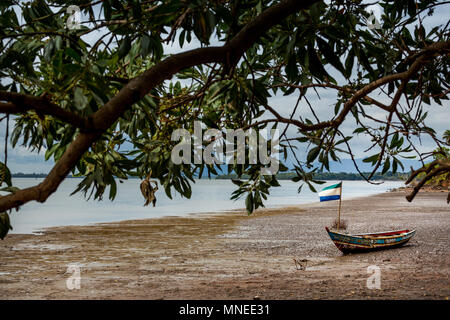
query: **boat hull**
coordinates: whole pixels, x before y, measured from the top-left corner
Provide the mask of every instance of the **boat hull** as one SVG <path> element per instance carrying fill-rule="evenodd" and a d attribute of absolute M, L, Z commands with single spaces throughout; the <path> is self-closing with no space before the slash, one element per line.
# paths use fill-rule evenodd
<path fill-rule="evenodd" d="M 403 245 L 409 241 L 415 234 L 415 230 L 400 230 L 376 233 L 351 235 L 334 231 L 330 231 L 326 226 L 326 231 L 338 249 L 344 253 L 363 252 L 395 248 Z"/>

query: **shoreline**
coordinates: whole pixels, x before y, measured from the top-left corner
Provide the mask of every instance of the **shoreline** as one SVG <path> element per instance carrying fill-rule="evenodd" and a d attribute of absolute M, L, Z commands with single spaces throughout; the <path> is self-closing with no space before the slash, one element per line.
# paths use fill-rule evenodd
<path fill-rule="evenodd" d="M 144 220 L 150 219 L 151 220 L 169 217 L 178 218 L 199 218 L 236 212 L 242 213 L 246 213 L 245 207 L 237 208 L 204 212 L 192 212 L 175 214 L 171 215 L 150 217 L 151 218 L 134 218 L 130 219 L 124 218 L 119 218 L 116 220 L 112 220 L 100 222 L 91 222 L 75 224 L 57 225 L 31 228 L 29 232 L 15 232 L 14 228 L 7 235 L 41 235 L 45 233 L 47 229 L 66 227 L 86 227 L 95 226 L 99 224 L 104 224 Z M 268 205 L 261 210 L 281 210 L 284 208 L 288 208 L 296 206 L 313 205 L 319 203 L 319 200 L 315 201 L 307 202 L 296 205 L 283 204 L 281 205 Z M 379 194 L 392 192 L 404 188 L 403 187 L 386 190 L 371 194 L 346 197 L 343 201 L 349 201 L 355 199 L 375 196 Z M 327 182 L 334 182 L 334 179 Z"/>
<path fill-rule="evenodd" d="M 256 296 L 266 299 L 446 299 L 450 295 L 449 282 L 449 210 L 444 193 L 420 193 L 412 204 L 407 203 L 402 192 L 387 192 L 345 201 L 341 218 L 349 221 L 349 232 L 355 232 L 404 227 L 414 228 L 418 231 L 411 243 L 401 248 L 364 254 L 342 255 L 324 232 L 324 226 L 329 225 L 336 216 L 336 204 L 331 202 L 259 210 L 250 216 L 236 210 L 227 214 L 214 213 L 199 217 L 168 217 L 79 226 L 49 228 L 42 235 L 10 234 L 0 244 L 0 251 L 3 258 L 0 264 L 0 299 L 252 299 Z M 81 290 L 66 289 L 67 268 L 73 262 L 81 267 Z M 367 269 L 369 265 L 378 265 L 382 271 L 381 290 L 366 289 Z M 292 259 L 307 259 L 306 271 L 297 270 Z"/>

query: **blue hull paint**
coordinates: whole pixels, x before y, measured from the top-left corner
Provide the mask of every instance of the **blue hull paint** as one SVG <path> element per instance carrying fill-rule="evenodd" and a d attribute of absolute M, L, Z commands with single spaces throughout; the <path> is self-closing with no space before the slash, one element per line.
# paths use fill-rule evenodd
<path fill-rule="evenodd" d="M 333 195 L 331 196 L 326 196 L 320 197 L 320 202 L 334 200 L 339 200 L 340 198 L 340 196 L 338 195 Z"/>

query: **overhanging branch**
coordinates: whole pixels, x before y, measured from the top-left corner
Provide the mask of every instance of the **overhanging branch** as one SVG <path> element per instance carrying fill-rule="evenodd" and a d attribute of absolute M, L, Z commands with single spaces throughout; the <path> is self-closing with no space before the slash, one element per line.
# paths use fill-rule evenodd
<path fill-rule="evenodd" d="M 33 110 L 41 114 L 52 116 L 67 123 L 71 124 L 79 128 L 83 131 L 91 131 L 95 130 L 91 122 L 91 119 L 83 117 L 73 112 L 61 108 L 45 97 L 38 97 L 30 95 L 0 90 L 0 100 L 7 101 L 6 103 L 0 101 L 0 113 L 11 114 L 23 114 L 30 110 Z"/>
<path fill-rule="evenodd" d="M 319 0 L 285 0 L 265 10 L 252 21 L 239 31 L 233 39 L 222 47 L 210 47 L 197 49 L 174 55 L 162 61 L 132 80 L 123 88 L 107 103 L 93 115 L 91 125 L 100 131 L 93 133 L 80 133 L 63 154 L 43 182 L 36 186 L 18 191 L 12 194 L 0 198 L 0 211 L 4 211 L 21 205 L 32 200 L 43 202 L 53 193 L 77 163 L 82 156 L 97 139 L 122 116 L 124 112 L 141 99 L 153 88 L 183 69 L 206 63 L 222 63 L 226 68 L 236 64 L 242 56 L 244 52 L 252 46 L 258 38 L 275 25 L 290 15 L 308 7 Z"/>

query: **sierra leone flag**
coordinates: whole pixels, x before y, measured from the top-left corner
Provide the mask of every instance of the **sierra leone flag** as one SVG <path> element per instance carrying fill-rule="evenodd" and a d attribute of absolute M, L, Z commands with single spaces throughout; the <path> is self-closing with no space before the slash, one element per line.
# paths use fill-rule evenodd
<path fill-rule="evenodd" d="M 340 198 L 341 190 L 342 186 L 342 182 L 340 182 L 340 183 L 329 186 L 325 188 L 320 192 L 319 191 L 320 202 L 325 201 L 335 200 L 339 200 Z"/>

